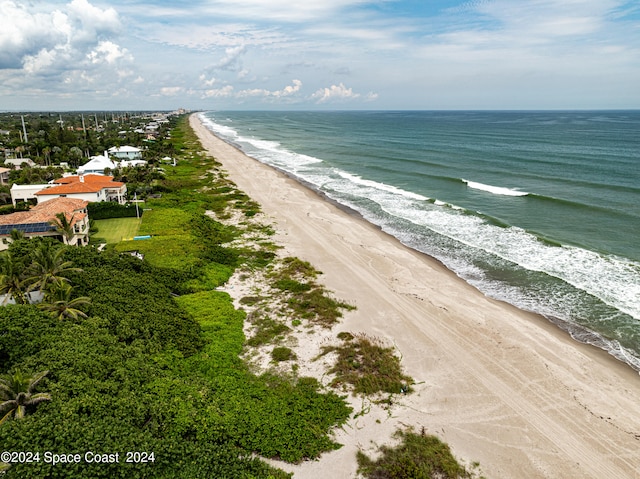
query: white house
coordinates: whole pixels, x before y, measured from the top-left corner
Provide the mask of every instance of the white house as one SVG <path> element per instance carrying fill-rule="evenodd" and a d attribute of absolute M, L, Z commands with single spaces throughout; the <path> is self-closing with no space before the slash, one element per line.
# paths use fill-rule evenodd
<path fill-rule="evenodd" d="M 120 168 L 130 167 L 134 167 L 143 166 L 147 164 L 147 161 L 143 160 L 124 160 L 117 163 Z"/>
<path fill-rule="evenodd" d="M 13 184 L 10 190 L 13 206 L 15 207 L 18 201 L 26 202 L 33 199 L 37 199 L 36 193 L 41 191 L 54 185 L 50 184 L 20 185 L 19 185 Z"/>
<path fill-rule="evenodd" d="M 23 163 L 30 167 L 35 167 L 36 164 L 29 158 L 9 158 L 5 159 L 4 164 L 9 166 L 13 166 L 19 169 Z"/>
<path fill-rule="evenodd" d="M 10 168 L 0 167 L 0 185 L 4 185 L 8 183 L 9 179 L 9 174 L 11 170 Z"/>
<path fill-rule="evenodd" d="M 90 161 L 83 165 L 79 167 L 77 171 L 79 175 L 83 175 L 89 173 L 100 174 L 104 175 L 104 170 L 108 168 L 112 170 L 118 166 L 109 159 L 107 152 L 105 150 L 105 154 L 91 157 Z"/>
<path fill-rule="evenodd" d="M 113 177 L 96 174 L 89 174 L 82 176 L 71 176 L 65 177 L 55 180 L 55 184 L 35 193 L 38 203 L 45 202 L 57 197 L 65 197 L 85 200 L 91 202 L 96 202 L 113 201 L 123 205 L 126 200 L 126 195 L 127 189 L 125 183 L 113 181 Z"/>
<path fill-rule="evenodd" d="M 142 160 L 142 151 L 138 148 L 130 146 L 123 146 L 121 147 L 113 147 L 108 150 L 108 154 L 113 158 L 119 161 L 128 160 Z"/>

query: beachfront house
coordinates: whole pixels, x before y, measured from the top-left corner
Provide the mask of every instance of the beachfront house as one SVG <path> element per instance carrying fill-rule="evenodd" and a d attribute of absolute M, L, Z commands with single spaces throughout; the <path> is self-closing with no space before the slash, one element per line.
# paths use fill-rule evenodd
<path fill-rule="evenodd" d="M 79 176 L 76 175 L 60 178 L 54 181 L 54 184 L 35 193 L 38 203 L 45 202 L 57 197 L 63 197 L 79 199 L 94 202 L 113 201 L 123 205 L 126 201 L 127 188 L 125 183 L 113 181 L 113 177 L 96 174 L 87 174 Z"/>
<path fill-rule="evenodd" d="M 120 147 L 113 147 L 108 150 L 108 155 L 118 161 L 125 161 L 142 160 L 142 151 L 138 148 L 130 146 L 124 146 Z"/>
<path fill-rule="evenodd" d="M 109 159 L 108 152 L 104 151 L 104 155 L 100 155 L 91 157 L 90 161 L 85 164 L 78 167 L 77 171 L 78 175 L 92 174 L 96 174 L 105 175 L 105 169 L 109 169 L 111 170 L 115 169 L 117 165 Z"/>
<path fill-rule="evenodd" d="M 88 201 L 79 199 L 57 197 L 48 201 L 40 203 L 27 211 L 14 213 L 6 215 L 0 215 L 0 251 L 7 249 L 12 241 L 11 232 L 16 230 L 22 233 L 25 238 L 40 237 L 54 237 L 66 244 L 82 246 L 87 245 L 89 241 L 89 219 L 87 209 Z M 57 215 L 61 213 L 64 215 L 71 228 L 69 232 L 61 232 L 54 223 L 59 221 Z"/>
<path fill-rule="evenodd" d="M 10 190 L 12 201 L 14 208 L 17 204 L 17 202 L 24 202 L 26 203 L 30 201 L 37 202 L 36 193 L 41 191 L 54 185 L 51 184 L 43 184 L 23 185 L 13 184 Z"/>

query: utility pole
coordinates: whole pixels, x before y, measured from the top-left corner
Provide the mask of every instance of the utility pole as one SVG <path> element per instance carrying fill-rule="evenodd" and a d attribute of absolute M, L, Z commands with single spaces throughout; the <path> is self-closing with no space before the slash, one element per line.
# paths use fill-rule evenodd
<path fill-rule="evenodd" d="M 24 142 L 27 143 L 28 143 L 28 138 L 25 124 L 24 120 L 24 116 L 22 114 L 21 116 L 22 124 L 24 136 Z"/>

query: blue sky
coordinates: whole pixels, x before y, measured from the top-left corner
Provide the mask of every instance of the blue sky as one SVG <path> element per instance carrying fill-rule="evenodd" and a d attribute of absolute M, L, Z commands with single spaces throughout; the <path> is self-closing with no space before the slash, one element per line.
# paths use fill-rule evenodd
<path fill-rule="evenodd" d="M 432 0 L 209 0 L 175 1 L 109 0 L 36 1 L 0 0 L 0 110 L 56 110 L 230 109 L 640 109 L 640 3 L 636 0 Z"/>

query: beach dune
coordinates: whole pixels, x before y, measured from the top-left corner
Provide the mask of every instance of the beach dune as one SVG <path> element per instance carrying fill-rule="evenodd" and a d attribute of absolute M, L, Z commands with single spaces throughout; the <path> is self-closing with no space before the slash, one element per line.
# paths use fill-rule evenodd
<path fill-rule="evenodd" d="M 213 135 L 194 113 L 189 120 L 205 149 L 223 165 L 233 183 L 261 205 L 264 213 L 273 220 L 277 232 L 275 240 L 289 253 L 309 262 L 322 272 L 321 282 L 339 298 L 355 305 L 358 310 L 348 313 L 335 331 L 366 332 L 396 347 L 406 372 L 417 381 L 412 395 L 400 396 L 389 412 L 376 411 L 353 420 L 336 432 L 336 440 L 345 446 L 340 449 L 299 465 L 278 465 L 298 478 L 356 478 L 355 452 L 360 448 L 372 452 L 374 445 L 389 442 L 395 429 L 410 425 L 436 435 L 449 444 L 457 458 L 467 463 L 478 462 L 486 478 L 640 478 L 640 378 L 636 372 L 598 349 L 577 342 L 543 318 L 486 297 L 432 259 L 407 248 L 393 238 L 353 214 L 346 212 L 280 172 L 255 160 Z"/>

